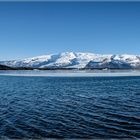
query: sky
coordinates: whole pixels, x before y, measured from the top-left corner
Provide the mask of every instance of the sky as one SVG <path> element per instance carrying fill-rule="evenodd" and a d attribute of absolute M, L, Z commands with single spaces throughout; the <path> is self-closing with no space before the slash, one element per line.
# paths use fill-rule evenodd
<path fill-rule="evenodd" d="M 41 55 L 48 54 L 73 51 L 76 52 L 88 52 L 102 54 L 140 54 L 140 2 L 0 2 L 0 60 L 19 59 Z"/>

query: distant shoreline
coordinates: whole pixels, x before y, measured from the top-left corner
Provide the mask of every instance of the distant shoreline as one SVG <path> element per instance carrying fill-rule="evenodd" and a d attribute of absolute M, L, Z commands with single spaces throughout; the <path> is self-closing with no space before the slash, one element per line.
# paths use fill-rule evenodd
<path fill-rule="evenodd" d="M 140 68 L 107 68 L 109 67 L 101 68 L 59 68 L 53 67 L 51 68 L 47 67 L 49 68 L 44 68 L 30 67 L 12 67 L 4 65 L 1 65 L 0 63 L 0 70 L 52 70 L 50 71 L 59 70 L 64 70 L 62 71 L 69 70 L 73 70 L 80 71 L 89 70 L 94 71 L 98 70 L 105 71 L 115 70 L 118 71 L 131 70 L 135 70 L 139 71 L 140 69 Z"/>

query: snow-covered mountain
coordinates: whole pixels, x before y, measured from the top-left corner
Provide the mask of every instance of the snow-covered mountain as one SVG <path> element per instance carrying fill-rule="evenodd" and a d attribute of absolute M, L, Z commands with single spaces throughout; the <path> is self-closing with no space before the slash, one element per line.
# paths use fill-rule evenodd
<path fill-rule="evenodd" d="M 138 55 L 126 55 L 128 54 L 120 55 L 105 55 L 89 53 L 83 53 L 79 52 L 79 53 L 70 52 L 66 52 L 64 53 L 56 54 L 46 55 L 30 58 L 29 58 L 22 60 L 5 61 L 1 61 L 0 64 L 1 64 L 12 67 L 24 67 L 43 68 L 95 68 L 99 69 L 110 68 L 130 69 L 131 68 L 140 68 L 140 56 Z"/>

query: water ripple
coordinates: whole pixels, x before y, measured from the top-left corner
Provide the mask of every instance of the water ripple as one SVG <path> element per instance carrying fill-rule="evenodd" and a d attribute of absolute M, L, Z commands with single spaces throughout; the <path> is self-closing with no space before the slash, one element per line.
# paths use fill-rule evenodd
<path fill-rule="evenodd" d="M 31 138 L 35 139 L 42 138 L 107 138 L 129 138 L 133 139 L 140 138 L 140 85 L 140 77 L 57 77 L 53 78 L 47 77 L 16 77 L 0 76 L 0 138 Z"/>

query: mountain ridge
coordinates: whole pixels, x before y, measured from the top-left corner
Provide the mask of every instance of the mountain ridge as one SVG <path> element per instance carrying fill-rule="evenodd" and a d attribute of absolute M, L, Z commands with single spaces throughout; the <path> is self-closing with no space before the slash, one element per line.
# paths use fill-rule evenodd
<path fill-rule="evenodd" d="M 92 53 L 76 52 L 62 52 L 62 53 L 46 55 L 44 55 L 28 58 L 20 60 L 1 61 L 0 62 L 1 65 L 5 65 L 11 67 L 18 67 L 18 68 L 22 67 L 27 68 L 25 67 L 36 68 L 48 68 L 57 69 L 57 68 L 61 69 L 65 68 L 84 69 L 126 69 L 139 69 L 140 67 L 140 55 L 134 55 L 124 54 L 120 55 L 116 54 L 96 54 Z"/>

